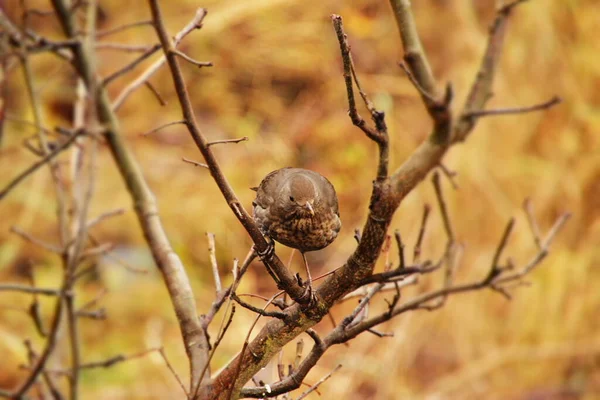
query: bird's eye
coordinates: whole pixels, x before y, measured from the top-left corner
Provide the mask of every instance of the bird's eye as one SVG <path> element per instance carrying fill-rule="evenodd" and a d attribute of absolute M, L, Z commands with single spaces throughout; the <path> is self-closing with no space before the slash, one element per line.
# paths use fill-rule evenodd
<path fill-rule="evenodd" d="M 293 196 L 291 196 L 289 197 L 290 201 L 294 202 L 295 200 Z"/>

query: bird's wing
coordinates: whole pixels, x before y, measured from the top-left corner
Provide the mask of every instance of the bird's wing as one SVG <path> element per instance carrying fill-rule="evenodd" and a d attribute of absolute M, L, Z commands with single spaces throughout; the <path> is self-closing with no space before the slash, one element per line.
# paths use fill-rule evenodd
<path fill-rule="evenodd" d="M 315 174 L 318 179 L 325 200 L 327 205 L 331 207 L 335 214 L 339 214 L 339 208 L 338 204 L 337 195 L 334 187 L 329 180 L 325 177 L 319 174 Z"/>
<path fill-rule="evenodd" d="M 264 178 L 259 185 L 256 191 L 256 198 L 253 204 L 265 209 L 269 207 L 274 201 L 274 195 L 279 192 L 279 187 L 289 174 L 291 168 L 287 167 L 273 171 Z"/>

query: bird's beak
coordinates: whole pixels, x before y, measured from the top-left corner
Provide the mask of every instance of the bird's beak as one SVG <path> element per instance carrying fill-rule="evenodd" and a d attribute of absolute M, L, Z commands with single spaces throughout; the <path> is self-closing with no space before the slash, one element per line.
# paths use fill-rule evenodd
<path fill-rule="evenodd" d="M 312 203 L 307 202 L 305 205 L 305 206 L 309 212 L 312 217 L 314 217 L 315 213 L 312 205 L 310 204 Z"/>

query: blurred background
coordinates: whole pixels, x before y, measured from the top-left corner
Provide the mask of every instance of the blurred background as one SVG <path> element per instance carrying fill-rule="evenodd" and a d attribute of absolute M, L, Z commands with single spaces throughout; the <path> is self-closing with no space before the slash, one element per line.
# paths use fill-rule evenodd
<path fill-rule="evenodd" d="M 395 336 L 381 339 L 367 332 L 346 345 L 330 349 L 305 380 L 311 385 L 339 364 L 343 366 L 319 389 L 323 399 L 600 399 L 600 290 L 595 281 L 600 278 L 600 47 L 598 32 L 600 6 L 596 0 L 534 0 L 519 6 L 510 22 L 490 108 L 526 106 L 560 95 L 565 102 L 546 112 L 481 119 L 467 143 L 452 148 L 444 163 L 457 173 L 458 190 L 443 182 L 457 236 L 465 249 L 457 277 L 459 283 L 484 277 L 507 220 L 514 215 L 518 222 L 506 252 L 521 267 L 536 251 L 521 205 L 529 196 L 543 232 L 566 210 L 574 214 L 544 262 L 527 278 L 532 285 L 515 289 L 511 302 L 488 290 L 451 297 L 440 311 L 408 313 L 378 328 Z M 161 2 L 168 29 L 173 35 L 192 19 L 197 7 L 209 8 L 204 27 L 185 38 L 179 49 L 200 61 L 213 61 L 215 67 L 199 69 L 182 62 L 199 124 L 210 140 L 247 136 L 250 141 L 214 148 L 223 170 L 246 207 L 251 207 L 252 191 L 266 173 L 286 165 L 312 169 L 326 175 L 338 190 L 343 227 L 339 239 L 326 249 L 308 255 L 314 277 L 340 266 L 356 246 L 352 233 L 364 223 L 375 166 L 376 148 L 349 120 L 338 44 L 329 18 L 332 13 L 342 15 L 362 85 L 377 107 L 386 113 L 391 141 L 391 167 L 400 166 L 432 128 L 418 95 L 397 64 L 403 53 L 395 21 L 387 1 L 373 0 L 303 2 L 291 0 L 218 0 Z M 142 133 L 182 117 L 168 71 L 164 67 L 150 80 L 168 103 L 163 107 L 145 86 L 136 91 L 118 111 L 121 128 L 157 198 L 164 226 L 192 281 L 200 313 L 206 312 L 215 296 L 205 233 L 215 233 L 220 271 L 225 282 L 230 282 L 233 258 L 243 259 L 252 244 L 205 170 L 181 162 L 182 157 L 203 161 L 184 127 L 175 125 L 143 137 Z M 102 146 L 91 217 L 122 206 L 127 212 L 92 229 L 95 239 L 116 245 L 113 255 L 96 258 L 97 274 L 77 284 L 80 305 L 106 291 L 99 304 L 106 309 L 107 320 L 81 320 L 84 363 L 162 346 L 175 369 L 186 382 L 187 360 L 170 300 L 144 241 L 125 186 L 106 147 Z M 413 2 L 416 23 L 438 83 L 453 82 L 457 107 L 463 102 L 480 62 L 494 10 L 494 0 L 424 0 Z M 47 167 L 27 179 L 0 203 L 0 282 L 28 283 L 24 271 L 32 265 L 39 287 L 57 287 L 61 277 L 61 260 L 9 232 L 12 225 L 48 242 L 57 243 L 56 204 Z M 158 399 L 183 397 L 177 383 L 156 352 L 114 366 L 84 371 L 81 389 L 83 399 Z M 18 367 L 28 361 L 23 339 L 30 339 L 38 352 L 44 345 L 26 312 L 31 296 L 2 292 L 0 298 L 0 388 L 14 388 L 27 373 Z M 20 144 L 35 128 L 16 120 L 33 120 L 20 68 L 14 67 L 5 74 L 5 112 L 0 153 L 0 188 L 37 159 Z M 46 127 L 71 124 L 76 85 L 73 71 L 50 54 L 31 58 Z M 433 211 L 423 248 L 423 258 L 439 258 L 446 241 L 429 178 L 407 197 L 397 212 L 392 227 L 401 231 L 410 254 L 417 236 L 423 205 L 431 203 Z M 150 18 L 146 2 L 100 1 L 99 31 Z M 239 351 L 254 316 L 240 308 L 212 363 L 215 371 Z M 238 291 L 270 297 L 277 289 L 260 263 L 254 263 Z M 96 55 L 100 73 L 108 76 L 139 54 L 100 47 Z M 157 42 L 153 28 L 144 26 L 102 38 L 102 42 L 150 45 Z M 30 20 L 36 31 L 55 39 L 61 38 L 55 16 L 37 16 Z M 404 298 L 442 284 L 442 276 L 430 276 L 403 293 Z M 114 97 L 156 57 L 109 85 Z M 17 20 L 21 12 L 16 1 L 4 1 L 5 11 Z M 53 299 L 40 298 L 44 317 L 51 315 Z M 51 362 L 59 366 L 69 359 L 64 346 Z M 333 309 L 340 320 L 355 304 L 346 304 Z M 28 6 L 49 11 L 49 2 L 28 0 Z M 296 340 L 285 349 L 286 365 L 295 355 Z M 332 326 L 326 318 L 316 329 L 325 334 Z M 279 245 L 278 254 L 286 261 L 290 250 Z M 290 267 L 302 272 L 301 258 L 296 257 Z M 386 307 L 381 296 L 372 307 Z M 305 336 L 305 355 L 312 342 Z M 59 160 L 68 163 L 68 151 Z"/>

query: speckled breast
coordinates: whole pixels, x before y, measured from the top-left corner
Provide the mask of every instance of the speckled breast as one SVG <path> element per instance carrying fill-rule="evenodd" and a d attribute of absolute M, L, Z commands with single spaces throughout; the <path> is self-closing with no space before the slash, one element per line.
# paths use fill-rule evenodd
<path fill-rule="evenodd" d="M 275 240 L 289 247 L 295 248 L 303 252 L 318 250 L 327 246 L 335 240 L 341 227 L 341 223 L 339 217 L 334 213 L 324 216 L 317 216 L 310 218 L 302 218 L 280 219 L 271 222 L 268 231 L 268 235 Z"/>

